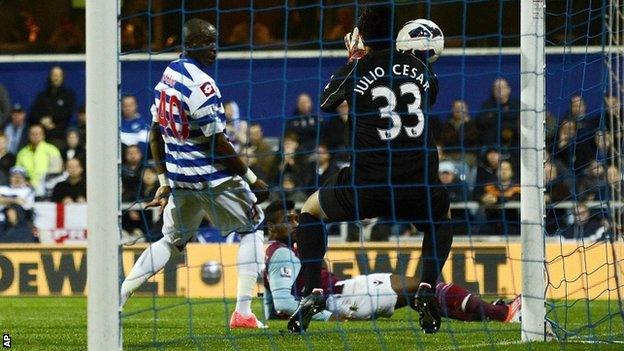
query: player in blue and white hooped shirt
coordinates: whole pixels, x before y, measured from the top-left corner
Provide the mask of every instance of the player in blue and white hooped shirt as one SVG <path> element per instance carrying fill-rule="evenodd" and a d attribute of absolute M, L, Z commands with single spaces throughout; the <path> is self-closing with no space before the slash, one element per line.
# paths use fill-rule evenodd
<path fill-rule="evenodd" d="M 253 174 L 238 156 L 224 133 L 225 124 L 221 93 L 215 82 L 206 72 L 206 67 L 216 60 L 217 31 L 213 25 L 201 19 L 191 19 L 184 24 L 185 53 L 180 58 L 171 62 L 155 88 L 154 104 L 152 108 L 153 122 L 150 138 L 150 145 L 159 175 L 160 186 L 153 201 L 146 206 L 159 206 L 163 212 L 163 238 L 149 247 L 140 257 L 122 285 L 121 307 L 139 286 L 165 266 L 172 256 L 179 254 L 195 233 L 205 213 L 209 216 L 212 223 L 224 236 L 234 231 L 242 235 L 238 255 L 238 287 L 236 308 L 230 321 L 230 328 L 252 328 L 263 327 L 250 308 L 257 277 L 264 267 L 263 250 L 263 232 L 257 229 L 264 219 L 263 211 L 254 204 L 264 201 L 268 195 L 268 186 Z"/>

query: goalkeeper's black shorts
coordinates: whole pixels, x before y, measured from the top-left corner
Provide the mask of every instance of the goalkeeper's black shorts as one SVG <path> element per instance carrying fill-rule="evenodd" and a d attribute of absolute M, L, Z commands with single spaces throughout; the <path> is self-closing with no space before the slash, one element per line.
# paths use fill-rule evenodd
<path fill-rule="evenodd" d="M 319 190 L 319 199 L 322 210 L 328 218 L 328 222 L 352 221 L 378 217 L 382 217 L 400 222 L 408 222 L 413 224 L 421 231 L 431 231 L 438 223 L 445 219 L 449 209 L 449 198 L 447 190 L 441 183 L 435 183 L 428 186 L 403 184 L 390 186 L 353 185 L 350 167 L 346 167 L 330 177 Z"/>

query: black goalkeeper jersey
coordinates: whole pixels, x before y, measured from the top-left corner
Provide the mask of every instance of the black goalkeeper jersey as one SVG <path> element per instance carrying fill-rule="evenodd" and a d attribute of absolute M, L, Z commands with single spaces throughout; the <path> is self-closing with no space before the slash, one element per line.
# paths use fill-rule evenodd
<path fill-rule="evenodd" d="M 344 101 L 348 102 L 352 123 L 353 149 L 351 167 L 354 174 L 355 185 L 381 186 L 404 185 L 427 185 L 437 183 L 438 156 L 432 134 L 428 127 L 428 107 L 435 102 L 438 90 L 437 79 L 428 66 L 412 54 L 388 50 L 384 50 L 370 53 L 366 56 L 341 67 L 331 78 L 321 95 L 321 109 L 326 112 L 333 111 Z M 378 196 L 375 191 L 361 191 L 365 195 Z"/>

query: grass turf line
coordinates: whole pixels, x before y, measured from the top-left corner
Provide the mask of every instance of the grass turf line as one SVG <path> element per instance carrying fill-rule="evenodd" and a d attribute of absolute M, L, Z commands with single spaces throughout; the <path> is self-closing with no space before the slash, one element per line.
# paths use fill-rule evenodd
<path fill-rule="evenodd" d="M 124 350 L 367 350 L 455 350 L 459 349 L 506 350 L 624 350 L 624 344 L 588 343 L 581 340 L 527 344 L 520 344 L 520 324 L 506 324 L 494 322 L 461 322 L 444 319 L 441 331 L 434 335 L 424 335 L 419 328 L 417 314 L 409 308 L 399 309 L 391 319 L 380 319 L 376 321 L 323 322 L 313 322 L 308 333 L 302 336 L 283 333 L 286 321 L 269 321 L 270 328 L 265 330 L 230 330 L 226 326 L 235 301 L 219 299 L 201 299 L 132 297 L 127 305 L 123 319 Z M 0 306 L 0 331 L 11 335 L 13 346 L 11 350 L 86 350 L 86 299 L 79 297 L 3 297 Z M 624 325 L 612 302 L 595 301 L 590 304 L 591 323 L 600 322 L 591 329 L 582 329 L 589 321 L 586 305 L 566 309 L 567 330 L 578 330 L 586 335 L 590 330 L 601 339 L 624 342 Z M 256 314 L 261 315 L 260 301 L 256 301 L 254 307 Z"/>

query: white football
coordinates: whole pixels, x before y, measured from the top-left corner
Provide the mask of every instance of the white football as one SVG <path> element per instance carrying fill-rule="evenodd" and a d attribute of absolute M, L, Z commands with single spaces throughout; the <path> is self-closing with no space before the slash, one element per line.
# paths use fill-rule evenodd
<path fill-rule="evenodd" d="M 424 53 L 430 63 L 435 62 L 441 54 L 444 48 L 444 36 L 442 31 L 437 24 L 432 21 L 425 19 L 416 19 L 406 23 L 398 33 L 396 43 L 396 49 L 399 51 L 410 51 Z"/>

